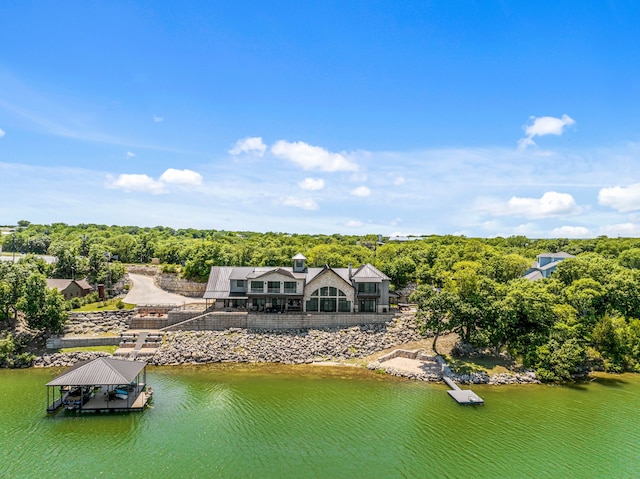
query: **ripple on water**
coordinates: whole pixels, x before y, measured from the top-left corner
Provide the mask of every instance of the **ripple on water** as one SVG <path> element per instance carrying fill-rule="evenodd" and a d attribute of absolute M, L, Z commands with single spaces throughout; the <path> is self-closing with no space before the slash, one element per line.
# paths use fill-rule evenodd
<path fill-rule="evenodd" d="M 0 411 L 0 449 L 9 459 L 0 463 L 1 477 L 69 477 L 81 470 L 86 477 L 125 475 L 122 463 L 136 463 L 131 475 L 141 471 L 155 477 L 469 477 L 633 477 L 640 468 L 638 421 L 640 416 L 634 401 L 640 391 L 640 380 L 635 376 L 620 376 L 618 381 L 598 381 L 581 387 L 554 387 L 540 386 L 472 387 L 487 403 L 480 407 L 461 407 L 448 397 L 444 386 L 385 377 L 352 368 L 328 368 L 233 365 L 201 368 L 149 368 L 148 381 L 154 388 L 154 407 L 140 414 L 62 415 L 50 418 L 44 415 L 44 385 L 50 379 L 40 371 L 0 373 L 0 399 L 20 393 L 21 403 L 8 402 Z"/>

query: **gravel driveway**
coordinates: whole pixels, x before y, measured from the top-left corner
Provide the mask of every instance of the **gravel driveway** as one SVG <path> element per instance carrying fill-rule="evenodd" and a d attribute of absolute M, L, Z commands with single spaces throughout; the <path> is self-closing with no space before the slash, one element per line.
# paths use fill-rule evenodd
<path fill-rule="evenodd" d="M 161 289 L 156 286 L 151 276 L 129 273 L 129 277 L 133 284 L 127 295 L 123 298 L 125 303 L 136 304 L 170 304 L 181 305 L 187 303 L 204 302 L 204 299 L 188 297 L 168 292 Z"/>

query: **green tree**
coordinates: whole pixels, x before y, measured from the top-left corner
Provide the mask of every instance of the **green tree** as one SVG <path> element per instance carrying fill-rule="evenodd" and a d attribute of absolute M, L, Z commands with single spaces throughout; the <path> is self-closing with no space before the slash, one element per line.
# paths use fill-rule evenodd
<path fill-rule="evenodd" d="M 429 332 L 433 333 L 432 349 L 437 355 L 437 341 L 440 335 L 445 334 L 456 329 L 456 323 L 451 321 L 452 316 L 460 309 L 460 302 L 459 298 L 456 294 L 447 291 L 437 292 L 430 287 L 421 286 L 411 295 L 411 301 L 418 305 L 417 312 L 417 318 L 422 322 L 424 332 Z"/>
<path fill-rule="evenodd" d="M 632 248 L 622 252 L 619 256 L 618 259 L 619 264 L 627 268 L 632 269 L 640 269 L 640 248 Z"/>
<path fill-rule="evenodd" d="M 533 262 L 518 254 L 512 254 L 497 255 L 489 260 L 486 268 L 488 276 L 500 283 L 506 283 L 514 279 L 521 278 Z"/>
<path fill-rule="evenodd" d="M 59 241 L 52 244 L 49 251 L 51 255 L 55 256 L 57 260 L 55 264 L 55 268 L 52 274 L 54 278 L 64 278 L 69 279 L 76 276 L 81 277 L 83 272 L 83 269 L 78 259 L 78 255 L 77 248 L 72 243 L 64 241 Z"/>
<path fill-rule="evenodd" d="M 24 292 L 18 303 L 18 308 L 23 312 L 28 325 L 32 328 L 36 329 L 58 331 L 67 319 L 67 315 L 65 311 L 64 299 L 61 293 L 56 289 L 52 290 L 48 290 L 46 284 L 46 278 L 40 273 L 36 273 L 31 274 L 26 281 Z"/>
<path fill-rule="evenodd" d="M 561 342 L 551 338 L 547 343 L 536 348 L 536 361 L 534 365 L 537 375 L 540 380 L 548 382 L 571 381 L 574 376 L 583 372 L 586 359 L 586 353 L 584 348 L 576 338 Z"/>
<path fill-rule="evenodd" d="M 557 301 L 556 297 L 548 291 L 546 281 L 529 281 L 525 279 L 519 279 L 511 282 L 507 285 L 503 298 L 496 303 L 497 315 L 497 320 L 489 332 L 492 344 L 499 348 L 503 346 L 509 347 L 513 353 L 521 355 L 526 363 L 530 361 L 536 347 L 547 342 L 550 328 L 553 324 L 555 319 L 553 308 Z"/>

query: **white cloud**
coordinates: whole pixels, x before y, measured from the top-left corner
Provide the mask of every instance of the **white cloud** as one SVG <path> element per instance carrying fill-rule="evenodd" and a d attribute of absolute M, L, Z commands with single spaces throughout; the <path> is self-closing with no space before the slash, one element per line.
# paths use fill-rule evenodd
<path fill-rule="evenodd" d="M 534 137 L 539 136 L 554 135 L 558 136 L 562 134 L 567 126 L 575 125 L 575 120 L 565 114 L 561 118 L 557 118 L 548 116 L 540 117 L 531 117 L 532 123 L 525 128 L 526 137 L 519 140 L 518 143 L 520 149 L 523 150 L 530 146 L 535 146 L 536 144 L 533 140 Z"/>
<path fill-rule="evenodd" d="M 600 228 L 601 234 L 606 235 L 610 237 L 615 237 L 619 236 L 626 237 L 633 237 L 635 238 L 640 237 L 640 224 L 632 223 L 623 223 L 621 224 L 607 225 Z"/>
<path fill-rule="evenodd" d="M 128 158 L 132 158 L 136 156 L 136 154 L 132 152 L 128 151 L 126 153 L 126 157 Z"/>
<path fill-rule="evenodd" d="M 346 227 L 351 228 L 358 228 L 363 226 L 363 224 L 361 221 L 355 220 L 350 220 L 344 223 L 345 228 Z"/>
<path fill-rule="evenodd" d="M 165 192 L 165 185 L 161 182 L 157 181 L 145 174 L 120 174 L 116 179 L 111 176 L 107 177 L 107 187 L 113 189 L 122 189 L 128 192 L 134 191 L 147 192 L 155 194 L 160 194 Z"/>
<path fill-rule="evenodd" d="M 319 209 L 318 205 L 313 199 L 309 198 L 288 197 L 281 201 L 283 205 L 295 207 L 310 211 Z"/>
<path fill-rule="evenodd" d="M 403 185 L 406 181 L 404 177 L 400 176 L 399 176 L 394 179 L 393 183 L 398 186 Z"/>
<path fill-rule="evenodd" d="M 180 170 L 169 168 L 160 176 L 159 181 L 166 184 L 189 185 L 196 186 L 201 185 L 203 180 L 202 175 L 194 171 L 188 169 Z"/>
<path fill-rule="evenodd" d="M 598 194 L 598 200 L 601 205 L 608 206 L 621 212 L 627 212 L 640 209 L 640 182 L 626 187 L 617 186 L 608 188 L 602 188 Z"/>
<path fill-rule="evenodd" d="M 588 228 L 583 227 L 579 226 L 564 226 L 557 228 L 553 229 L 550 233 L 551 237 L 562 238 L 585 238 L 593 236 Z"/>
<path fill-rule="evenodd" d="M 367 197 L 371 195 L 371 190 L 367 187 L 363 185 L 351 190 L 350 194 L 354 196 L 361 197 Z"/>
<path fill-rule="evenodd" d="M 171 185 L 188 186 L 197 186 L 202 184 L 202 176 L 198 173 L 189 169 L 180 170 L 169 168 L 156 180 L 148 175 L 144 174 L 121 174 L 116 178 L 110 175 L 107 176 L 106 187 L 112 189 L 121 189 L 128 192 L 136 191 L 155 194 L 168 193 L 167 187 Z"/>
<path fill-rule="evenodd" d="M 271 152 L 277 157 L 288 160 L 306 170 L 316 170 L 328 172 L 349 171 L 354 172 L 358 170 L 358 165 L 347 158 L 345 154 L 333 153 L 327 150 L 317 146 L 313 146 L 303 142 L 289 142 L 281 140 L 272 145 Z"/>
<path fill-rule="evenodd" d="M 234 146 L 229 152 L 230 154 L 235 155 L 239 155 L 243 153 L 251 154 L 259 156 L 263 156 L 267 148 L 267 147 L 263 142 L 261 137 L 248 137 L 243 139 L 238 140 Z"/>
<path fill-rule="evenodd" d="M 298 183 L 299 187 L 304 190 L 314 191 L 323 189 L 325 185 L 324 179 L 319 179 L 311 178 L 307 177 L 302 181 Z"/>
<path fill-rule="evenodd" d="M 487 200 L 481 201 L 477 209 L 488 214 L 500 216 L 522 216 L 532 218 L 545 218 L 578 214 L 582 209 L 577 205 L 572 195 L 550 191 L 544 193 L 541 198 L 511 197 L 506 204 L 492 200 Z"/>
<path fill-rule="evenodd" d="M 154 122 L 159 123 L 163 122 L 164 118 L 159 116 L 153 115 L 153 117 L 152 117 Z"/>
<path fill-rule="evenodd" d="M 0 137 L 1 139 L 4 135 L 5 137 L 5 131 L 0 128 Z"/>

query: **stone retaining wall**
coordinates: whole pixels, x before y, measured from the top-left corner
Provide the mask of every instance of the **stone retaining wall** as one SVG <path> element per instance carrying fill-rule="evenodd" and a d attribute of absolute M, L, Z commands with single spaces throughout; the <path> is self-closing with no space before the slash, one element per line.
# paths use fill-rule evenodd
<path fill-rule="evenodd" d="M 396 314 L 352 314 L 348 313 L 342 314 L 332 314 L 328 313 L 318 314 L 268 314 L 237 312 L 215 312 L 207 315 L 202 318 L 183 324 L 179 323 L 168 327 L 166 331 L 178 331 L 182 330 L 199 331 L 218 331 L 233 328 L 264 330 L 318 329 L 323 329 L 339 327 L 348 327 L 366 324 L 383 324 L 394 319 Z"/>
<path fill-rule="evenodd" d="M 206 289 L 206 283 L 193 282 L 179 277 L 175 274 L 163 273 L 156 277 L 155 283 L 160 288 L 169 292 L 189 297 L 202 298 Z"/>
<path fill-rule="evenodd" d="M 397 349 L 381 357 L 376 360 L 380 363 L 399 357 L 418 360 L 423 361 L 435 361 L 439 362 L 443 360 L 439 356 L 433 355 L 433 356 L 425 354 L 423 350 L 416 350 L 412 351 L 399 349 Z"/>
<path fill-rule="evenodd" d="M 78 338 L 64 338 L 58 337 L 48 338 L 46 342 L 46 348 L 50 349 L 73 348 L 77 347 L 119 345 L 121 339 L 120 336 L 113 336 L 109 337 L 100 337 Z"/>
<path fill-rule="evenodd" d="M 71 312 L 68 320 L 64 328 L 64 336 L 72 336 L 76 335 L 89 336 L 102 336 L 106 334 L 118 335 L 127 329 L 130 321 L 134 314 L 134 310 L 117 310 L 113 311 L 85 312 Z"/>
<path fill-rule="evenodd" d="M 143 275 L 150 276 L 154 276 L 160 272 L 159 267 L 150 265 L 128 265 L 126 268 L 128 273 L 138 274 Z"/>
<path fill-rule="evenodd" d="M 129 322 L 129 329 L 134 329 L 139 330 L 150 329 L 155 330 L 164 328 L 168 326 L 168 317 L 154 318 L 145 318 L 133 317 Z"/>

